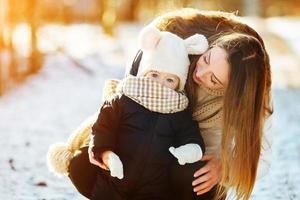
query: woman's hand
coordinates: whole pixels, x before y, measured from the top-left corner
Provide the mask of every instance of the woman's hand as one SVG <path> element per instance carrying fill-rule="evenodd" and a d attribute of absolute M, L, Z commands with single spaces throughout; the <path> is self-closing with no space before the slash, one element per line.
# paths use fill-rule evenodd
<path fill-rule="evenodd" d="M 218 183 L 220 176 L 220 160 L 216 159 L 215 156 L 211 155 L 204 155 L 202 159 L 200 160 L 204 161 L 208 161 L 205 166 L 204 166 L 195 172 L 193 176 L 197 178 L 192 182 L 192 184 L 194 188 L 194 192 L 197 192 L 197 196 L 205 193 L 209 191 Z"/>
<path fill-rule="evenodd" d="M 109 154 L 105 152 L 110 152 L 108 151 L 103 152 L 102 156 L 103 160 L 103 163 L 99 162 L 95 157 L 94 153 L 89 149 L 88 153 L 89 155 L 89 159 L 90 163 L 94 164 L 94 165 L 98 166 L 103 169 L 105 170 L 109 170 L 108 166 L 107 168 L 107 163 L 105 163 L 105 161 L 107 162 L 107 158 L 106 160 L 107 155 L 105 158 L 105 155 Z"/>

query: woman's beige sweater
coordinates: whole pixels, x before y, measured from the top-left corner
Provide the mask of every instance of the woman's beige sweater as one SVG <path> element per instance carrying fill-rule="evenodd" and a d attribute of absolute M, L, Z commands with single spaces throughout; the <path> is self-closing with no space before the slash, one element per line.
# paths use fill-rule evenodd
<path fill-rule="evenodd" d="M 221 136 L 222 125 L 221 127 L 222 118 L 222 114 L 223 102 L 224 92 L 219 90 L 212 90 L 200 85 L 197 89 L 197 102 L 193 111 L 193 119 L 198 121 L 200 132 L 204 140 L 206 150 L 204 154 L 213 154 L 219 156 L 220 152 Z"/>
<path fill-rule="evenodd" d="M 212 90 L 203 86 L 199 85 L 197 89 L 197 103 L 194 109 L 193 114 L 193 118 L 198 121 L 200 132 L 202 135 L 205 145 L 206 150 L 205 154 L 212 154 L 219 158 L 220 154 L 220 150 L 222 137 L 222 121 L 223 109 L 224 92 L 219 90 Z M 268 130 L 270 127 L 270 120 L 266 121 L 264 133 L 262 140 L 261 154 L 258 167 L 257 179 L 267 174 L 269 170 L 271 162 L 271 150 L 272 140 L 270 134 Z"/>

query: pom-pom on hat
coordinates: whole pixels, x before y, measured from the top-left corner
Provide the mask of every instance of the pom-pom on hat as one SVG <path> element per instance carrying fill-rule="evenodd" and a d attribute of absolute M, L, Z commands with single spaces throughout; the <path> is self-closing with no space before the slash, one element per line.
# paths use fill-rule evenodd
<path fill-rule="evenodd" d="M 143 76 L 150 70 L 161 72 L 170 73 L 178 76 L 180 80 L 179 87 L 179 91 L 185 90 L 184 89 L 188 73 L 188 70 L 190 63 L 188 56 L 188 54 L 198 55 L 204 53 L 208 48 L 208 42 L 206 38 L 202 35 L 196 34 L 184 40 L 176 35 L 170 32 L 160 31 L 156 28 L 154 26 L 148 25 L 140 32 L 138 40 L 139 48 L 143 51 L 143 55 L 140 64 L 137 76 Z"/>

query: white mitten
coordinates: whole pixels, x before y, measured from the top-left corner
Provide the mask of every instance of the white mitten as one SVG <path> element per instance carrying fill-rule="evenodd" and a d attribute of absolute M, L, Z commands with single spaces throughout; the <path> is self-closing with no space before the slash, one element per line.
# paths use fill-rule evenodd
<path fill-rule="evenodd" d="M 192 143 L 190 144 L 183 145 L 177 148 L 174 148 L 173 146 L 169 148 L 169 151 L 177 158 L 180 165 L 183 165 L 187 163 L 193 163 L 198 161 L 201 160 L 203 154 L 201 149 L 199 145 L 197 144 Z"/>
<path fill-rule="evenodd" d="M 123 179 L 124 176 L 123 171 L 123 165 L 119 157 L 115 153 L 111 152 L 112 153 L 109 153 L 107 162 L 109 170 L 110 170 L 110 173 L 112 177 L 117 177 L 119 179 Z"/>

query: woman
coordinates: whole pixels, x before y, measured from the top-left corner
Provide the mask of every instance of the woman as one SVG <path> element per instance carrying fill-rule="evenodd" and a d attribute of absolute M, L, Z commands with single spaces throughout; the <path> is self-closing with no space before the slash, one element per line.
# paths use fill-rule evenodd
<path fill-rule="evenodd" d="M 207 126 L 206 130 L 200 130 L 205 142 L 207 152 L 204 159 L 208 163 L 194 174 L 196 178 L 193 182 L 194 190 L 198 195 L 208 192 L 220 181 L 226 191 L 228 187 L 235 187 L 237 194 L 237 198 L 243 198 L 248 199 L 253 188 L 255 180 L 258 161 L 262 144 L 262 131 L 265 119 L 273 113 L 270 101 L 271 77 L 269 58 L 266 52 L 263 41 L 256 31 L 246 25 L 241 23 L 230 14 L 221 12 L 206 12 L 189 9 L 168 13 L 155 19 L 152 23 L 161 30 L 173 32 L 181 37 L 186 38 L 196 33 L 205 35 L 213 46 L 219 48 L 213 48 L 200 57 L 191 57 L 192 63 L 188 87 L 188 94 L 195 119 L 203 126 Z M 201 109 L 213 109 L 212 116 L 200 116 Z M 205 92 L 213 94 L 208 97 L 202 93 L 198 86 L 204 86 L 202 90 L 209 89 Z M 228 149 L 232 141 L 234 137 L 236 145 L 232 149 Z M 223 121 L 215 119 L 223 115 Z M 235 32 L 247 35 L 230 34 Z M 221 144 L 221 149 L 215 149 Z M 224 89 L 226 94 L 221 94 Z M 217 126 L 219 130 L 213 130 Z M 230 168 L 228 161 L 231 161 Z"/>
<path fill-rule="evenodd" d="M 228 33 L 221 36 L 211 44 L 211 48 L 204 54 L 200 57 L 190 58 L 194 61 L 191 67 L 192 72 L 191 79 L 196 83 L 196 87 L 191 87 L 189 93 L 195 95 L 194 99 L 189 95 L 192 102 L 193 117 L 199 122 L 200 131 L 204 139 L 208 151 L 206 156 L 218 165 L 213 159 L 219 158 L 221 166 L 221 174 L 219 183 L 223 186 L 218 188 L 219 199 L 228 191 L 229 187 L 233 187 L 236 191 L 237 195 L 237 199 L 249 199 L 252 190 L 255 182 L 262 143 L 262 135 L 264 120 L 272 111 L 266 98 L 269 96 L 267 85 L 269 82 L 269 69 L 266 63 L 267 55 L 259 40 L 252 36 L 246 34 L 236 33 Z M 194 188 L 198 194 L 203 192 L 202 188 L 209 187 L 214 172 L 206 166 L 198 170 L 195 174 L 197 178 L 192 185 L 202 184 Z M 189 190 L 192 190 L 186 186 L 188 181 L 178 175 L 190 173 L 182 170 L 180 166 L 176 166 L 177 169 L 173 169 L 173 183 L 178 190 L 184 188 L 183 195 L 177 199 L 193 199 Z M 197 166 L 190 166 L 192 172 Z"/>
<path fill-rule="evenodd" d="M 189 9 L 185 9 L 160 16 L 152 22 L 158 29 L 174 33 L 181 37 L 186 38 L 196 33 L 206 35 L 212 48 L 200 57 L 191 57 L 192 64 L 190 70 L 190 75 L 187 89 L 194 117 L 202 126 L 207 126 L 206 130 L 201 130 L 205 143 L 207 152 L 200 164 L 191 166 L 191 171 L 182 172 L 178 169 L 173 169 L 174 177 L 182 180 L 177 183 L 185 183 L 182 187 L 175 184 L 174 187 L 181 187 L 183 192 L 182 198 L 196 198 L 196 194 L 209 200 L 216 192 L 216 186 L 219 182 L 222 187 L 218 187 L 219 199 L 225 194 L 229 187 L 235 187 L 238 199 L 248 199 L 250 195 L 254 185 L 260 153 L 264 120 L 273 112 L 270 103 L 270 94 L 271 80 L 269 59 L 261 37 L 251 28 L 235 19 L 232 14 L 220 12 L 206 12 Z M 88 197 L 94 181 L 96 166 L 88 164 L 87 148 L 82 148 L 80 153 L 73 158 L 69 166 L 69 176 L 73 183 L 82 194 Z M 130 73 L 136 74 L 142 54 L 140 51 L 134 61 Z M 207 115 L 203 115 L 203 110 L 213 110 Z M 195 196 L 190 192 L 193 188 Z M 190 180 L 193 174 L 195 180 Z M 239 41 L 243 41 L 240 47 Z"/>

